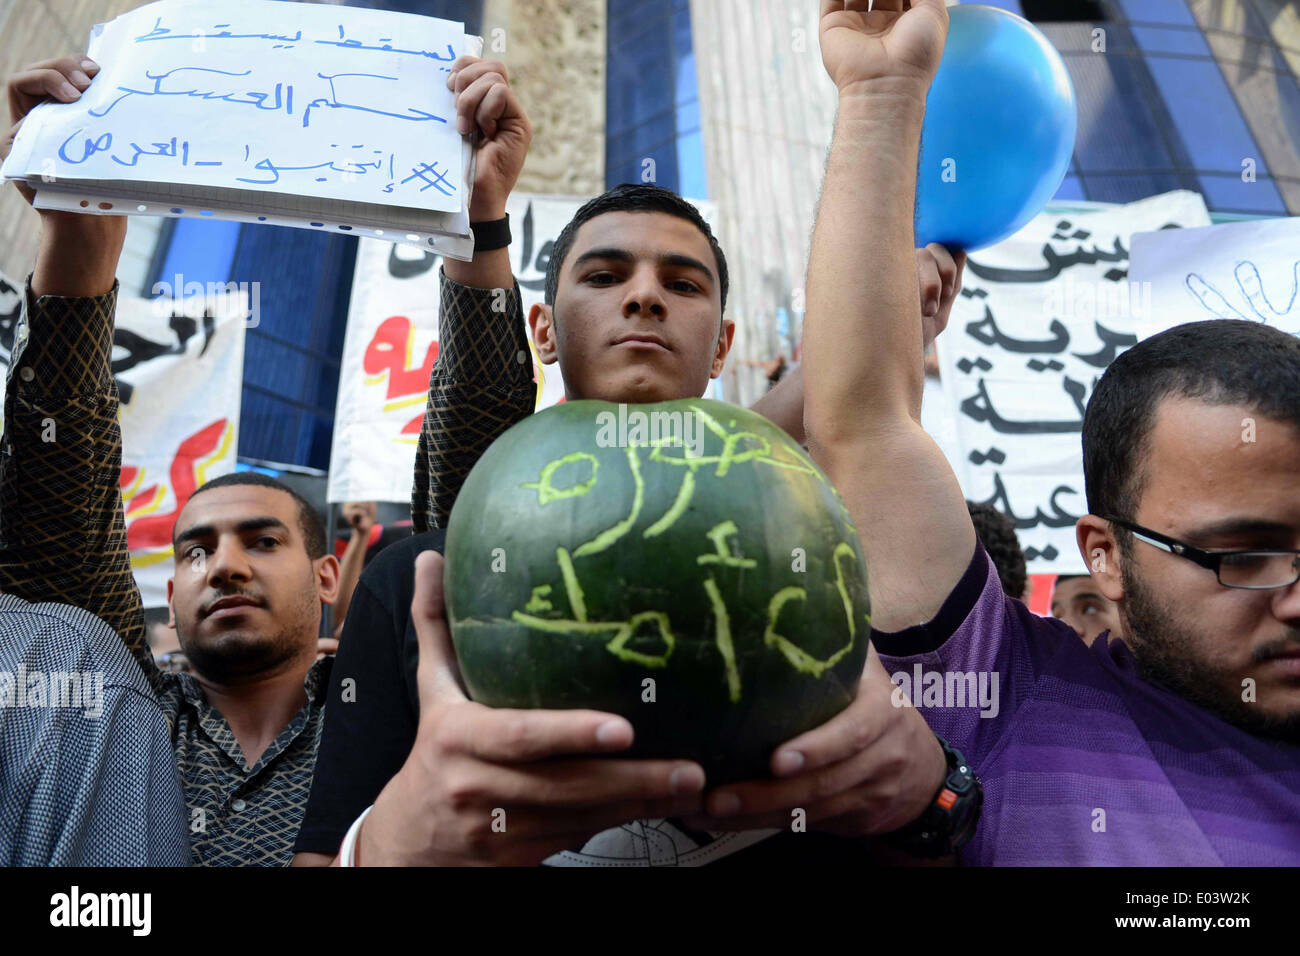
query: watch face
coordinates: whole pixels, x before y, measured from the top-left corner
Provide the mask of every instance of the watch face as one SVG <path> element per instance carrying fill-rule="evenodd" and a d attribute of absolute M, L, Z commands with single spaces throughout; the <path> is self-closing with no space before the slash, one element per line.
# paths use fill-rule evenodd
<path fill-rule="evenodd" d="M 964 772 L 960 769 L 949 776 L 946 786 L 961 795 L 969 793 L 976 786 L 976 780 L 973 775 L 968 772 Z"/>

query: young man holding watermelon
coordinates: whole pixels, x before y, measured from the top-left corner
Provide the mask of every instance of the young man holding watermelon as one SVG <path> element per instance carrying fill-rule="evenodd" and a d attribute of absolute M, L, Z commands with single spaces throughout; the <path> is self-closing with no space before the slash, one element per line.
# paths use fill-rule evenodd
<path fill-rule="evenodd" d="M 840 92 L 840 106 L 811 253 L 804 332 L 808 448 L 841 491 L 861 533 L 870 574 L 874 642 L 891 671 L 921 666 L 937 671 L 999 675 L 1002 700 L 993 720 L 958 708 L 924 710 L 933 728 L 970 758 L 986 784 L 987 799 L 979 829 L 958 857 L 967 864 L 1298 865 L 1300 856 L 1300 340 L 1262 324 L 1221 320 L 1188 323 L 1147 339 L 1114 360 L 1095 388 L 1083 421 L 1082 448 L 1089 509 L 1076 526 L 1078 543 L 1099 589 L 1119 606 L 1125 638 L 1102 635 L 1088 646 L 1062 621 L 1037 617 L 1002 592 L 993 564 L 976 540 L 960 487 L 941 452 L 920 426 L 922 318 L 907 272 L 919 141 L 927 89 L 940 61 L 948 18 L 942 0 L 850 2 L 822 0 L 821 46 L 824 63 Z"/>
<path fill-rule="evenodd" d="M 926 814 L 949 773 L 948 757 L 915 710 L 892 705 L 893 686 L 873 653 L 852 706 L 827 724 L 790 742 L 773 756 L 774 777 L 711 791 L 699 765 L 679 760 L 602 760 L 630 746 L 633 728 L 621 717 L 589 711 L 494 710 L 469 701 L 458 683 L 442 602 L 441 529 L 468 471 L 496 437 L 533 411 L 535 387 L 525 358 L 529 350 L 501 221 L 532 132 L 499 63 L 463 57 L 450 77 L 466 132 L 474 122 L 483 134 L 471 212 L 480 244 L 472 263 L 444 262 L 440 357 L 434 369 L 417 461 L 413 513 L 419 535 L 386 551 L 361 577 L 341 644 L 317 777 L 297 847 L 302 866 L 329 863 L 347 831 L 346 862 L 397 864 L 537 863 L 599 865 L 871 861 L 867 837 L 901 829 Z M 583 207 L 556 243 L 548 272 L 546 305 L 535 306 L 528 318 L 543 362 L 561 361 L 568 396 L 628 403 L 699 397 L 722 369 L 735 327 L 723 314 L 728 276 L 721 249 L 694 207 L 658 187 L 619 186 Z M 916 251 L 907 278 L 917 274 L 934 328 L 942 325 L 959 284 L 959 265 L 941 247 Z M 758 409 L 801 438 L 800 376 L 794 374 L 765 396 Z M 805 810 L 808 833 L 791 831 L 793 809 Z M 953 830 L 974 824 L 972 811 Z M 410 569 L 417 554 L 413 599 Z"/>

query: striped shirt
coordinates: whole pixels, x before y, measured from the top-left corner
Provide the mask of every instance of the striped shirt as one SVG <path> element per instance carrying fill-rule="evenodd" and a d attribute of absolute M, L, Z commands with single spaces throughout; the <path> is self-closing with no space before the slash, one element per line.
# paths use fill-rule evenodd
<path fill-rule="evenodd" d="M 1062 621 L 1037 616 L 1003 592 L 993 562 L 979 545 L 968 569 L 933 622 L 896 633 L 873 632 L 872 639 L 896 683 L 908 689 L 932 728 L 963 753 L 984 782 L 985 802 L 976 836 L 959 854 L 964 865 L 1227 865 L 1231 866 L 1300 865 L 1300 747 L 1252 735 L 1139 675 L 1134 656 L 1122 640 L 1102 635 L 1089 647 Z M 980 682 L 993 693 L 979 695 Z"/>
<path fill-rule="evenodd" d="M 164 716 L 151 689 L 119 639 L 104 622 L 83 610 L 64 604 L 33 604 L 11 594 L 0 594 L 0 866 L 183 866 L 189 863 L 186 817 Z"/>

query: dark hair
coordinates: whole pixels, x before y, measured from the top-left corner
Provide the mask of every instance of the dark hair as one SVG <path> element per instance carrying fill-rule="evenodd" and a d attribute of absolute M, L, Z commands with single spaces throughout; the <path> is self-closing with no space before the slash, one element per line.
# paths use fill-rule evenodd
<path fill-rule="evenodd" d="M 326 555 L 326 534 L 323 520 L 315 508 L 301 495 L 285 484 L 272 477 L 259 472 L 247 471 L 228 474 L 208 481 L 196 490 L 191 497 L 216 488 L 234 486 L 258 486 L 272 488 L 290 495 L 297 504 L 299 525 L 303 536 L 307 554 L 313 561 Z"/>
<path fill-rule="evenodd" d="M 1025 556 L 1018 539 L 1013 520 L 1008 516 L 987 503 L 975 503 L 968 500 L 966 504 L 977 534 L 995 565 L 1004 593 L 1019 600 L 1024 594 L 1027 582 L 1027 570 Z"/>
<path fill-rule="evenodd" d="M 561 268 L 571 248 L 578 229 L 586 222 L 602 214 L 624 211 L 649 212 L 662 212 L 687 220 L 697 227 L 707 238 L 716 260 L 720 290 L 721 309 L 725 313 L 729 282 L 725 257 L 707 222 L 702 217 L 697 208 L 674 192 L 658 185 L 623 183 L 590 200 L 579 208 L 572 219 L 562 230 L 553 245 L 548 262 L 545 286 L 545 304 L 554 306 Z"/>
<path fill-rule="evenodd" d="M 1056 576 L 1054 584 L 1058 585 L 1064 582 L 1080 579 L 1091 579 L 1091 574 L 1060 574 Z"/>
<path fill-rule="evenodd" d="M 1256 408 L 1261 415 L 1287 421 L 1300 428 L 1300 338 L 1255 321 L 1215 319 L 1178 325 L 1142 341 L 1117 357 L 1102 375 L 1085 410 L 1081 435 L 1087 504 L 1091 514 L 1131 519 L 1141 498 L 1147 475 L 1141 463 L 1147 453 L 1158 404 L 1167 397 L 1191 398 L 1215 405 L 1240 404 Z M 1119 528 L 1119 544 L 1125 549 L 1132 544 L 1128 533 Z"/>

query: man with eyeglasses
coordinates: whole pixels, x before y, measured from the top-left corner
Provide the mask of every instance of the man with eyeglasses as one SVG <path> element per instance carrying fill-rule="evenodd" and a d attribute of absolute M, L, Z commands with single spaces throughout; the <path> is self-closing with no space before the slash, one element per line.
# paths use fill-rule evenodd
<path fill-rule="evenodd" d="M 910 673 L 917 664 L 943 678 L 996 673 L 1000 699 L 993 715 L 912 694 L 933 730 L 980 767 L 986 795 L 981 827 L 959 858 L 966 865 L 1300 865 L 1300 339 L 1255 322 L 1213 320 L 1179 326 L 1145 340 L 1116 359 L 1098 383 L 1084 416 L 1082 439 L 1088 511 L 1077 523 L 1077 539 L 1097 590 L 1117 606 L 1123 638 L 1103 631 L 1089 646 L 1060 620 L 1037 617 L 1003 594 L 984 548 L 975 544 L 955 480 L 932 478 L 942 463 L 918 442 L 914 468 L 931 471 L 931 486 L 912 509 L 927 508 L 926 526 L 943 530 L 916 543 L 901 569 L 935 568 L 874 621 L 873 641 L 888 671 Z M 820 450 L 814 439 L 813 455 L 830 456 L 830 471 L 861 527 L 872 526 L 859 501 L 871 486 L 833 449 Z M 940 547 L 949 555 L 976 553 L 964 571 L 934 567 Z M 919 486 L 891 461 L 894 474 L 875 477 L 901 494 Z M 888 508 L 877 489 L 872 507 Z"/>
<path fill-rule="evenodd" d="M 914 290 L 902 282 L 911 251 L 917 159 L 928 82 L 942 52 L 945 7 L 931 0 L 876 0 L 868 17 L 865 0 L 822 0 L 821 51 L 841 96 L 809 261 L 804 326 L 804 420 L 809 450 L 835 483 L 860 530 L 870 576 L 874 645 L 898 686 L 900 704 L 914 703 L 937 734 L 979 769 L 985 797 L 979 828 L 957 857 L 966 865 L 1300 865 L 1300 338 L 1261 323 L 1221 320 L 1184 324 L 1148 338 L 1115 359 L 1095 387 L 1081 426 L 1088 514 L 1077 522 L 1077 541 L 1095 583 L 1119 608 L 1123 639 L 1105 633 L 1086 645 L 1064 621 L 1037 616 L 1003 591 L 993 564 L 976 537 L 959 484 L 941 450 L 920 426 L 924 316 Z"/>
<path fill-rule="evenodd" d="M 1085 413 L 1083 443 L 1089 513 L 1078 521 L 1077 537 L 1099 591 L 1117 604 L 1140 674 L 1247 732 L 1294 745 L 1300 741 L 1300 457 L 1300 339 L 1256 323 L 1220 320 L 1179 326 L 1143 342 L 1115 361 L 1099 384 Z M 1293 762 L 1289 778 L 1293 790 L 1300 790 L 1300 767 Z M 1289 841 L 1300 848 L 1300 816 Z"/>

